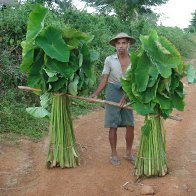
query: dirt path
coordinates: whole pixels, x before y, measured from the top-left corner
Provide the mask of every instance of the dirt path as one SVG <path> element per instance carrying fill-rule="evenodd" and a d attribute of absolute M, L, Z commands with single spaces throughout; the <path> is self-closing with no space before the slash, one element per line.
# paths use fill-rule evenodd
<path fill-rule="evenodd" d="M 135 178 L 133 175 L 133 166 L 125 160 L 121 159 L 121 165 L 116 167 L 112 166 L 109 161 L 110 150 L 108 139 L 108 130 L 103 128 L 103 122 L 104 110 L 101 108 L 74 121 L 74 125 L 76 137 L 78 143 L 81 156 L 81 165 L 73 169 L 63 169 L 57 168 L 48 170 L 45 166 L 45 160 L 47 156 L 48 140 L 48 136 L 41 141 L 36 143 L 23 138 L 19 144 L 12 144 L 8 143 L 0 144 L 0 195 L 5 196 L 89 196 L 135 196 L 139 195 L 143 184 L 152 186 L 155 190 L 155 194 L 161 196 L 192 196 L 196 195 L 196 106 L 195 102 L 196 98 L 196 84 L 188 85 L 185 82 L 185 87 L 187 95 L 186 100 L 187 104 L 183 113 L 175 111 L 173 114 L 182 116 L 183 121 L 179 122 L 172 120 L 166 120 L 165 125 L 167 132 L 167 156 L 169 165 L 170 173 L 164 177 L 145 179 L 139 182 L 135 182 Z M 124 136 L 125 134 L 124 129 L 118 129 L 118 152 L 120 157 L 124 156 L 125 144 Z M 135 115 L 136 125 L 135 131 L 134 152 L 136 152 L 138 147 L 139 141 L 140 127 L 143 121 L 141 116 Z M 122 187 L 128 181 L 127 190 Z"/>

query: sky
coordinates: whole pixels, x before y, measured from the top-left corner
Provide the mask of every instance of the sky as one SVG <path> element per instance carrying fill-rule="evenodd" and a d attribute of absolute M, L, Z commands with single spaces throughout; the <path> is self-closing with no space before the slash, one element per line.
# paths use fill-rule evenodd
<path fill-rule="evenodd" d="M 176 26 L 180 28 L 186 28 L 190 25 L 190 21 L 192 18 L 191 12 L 192 14 L 196 9 L 196 0 L 170 0 L 165 4 L 160 6 L 153 9 L 155 13 L 162 14 L 162 15 L 160 18 L 159 24 L 161 23 L 162 25 L 167 26 L 175 27 Z M 79 9 L 83 9 L 85 7 L 85 3 L 84 2 L 80 2 L 80 0 L 73 0 L 74 5 Z M 88 12 L 93 12 L 93 9 L 86 8 Z"/>

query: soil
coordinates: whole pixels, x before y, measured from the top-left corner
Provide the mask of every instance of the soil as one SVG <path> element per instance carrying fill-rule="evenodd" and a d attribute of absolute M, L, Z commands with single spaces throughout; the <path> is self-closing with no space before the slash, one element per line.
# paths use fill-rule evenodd
<path fill-rule="evenodd" d="M 188 85 L 184 79 L 186 98 L 186 106 L 184 112 L 175 111 L 171 114 L 181 116 L 183 121 L 176 121 L 171 119 L 165 120 L 165 126 L 167 133 L 167 157 L 169 168 L 169 172 L 165 177 L 142 178 L 138 182 L 133 174 L 135 167 L 123 158 L 125 151 L 125 131 L 122 127 L 118 131 L 118 142 L 117 147 L 118 153 L 121 159 L 121 165 L 117 166 L 112 166 L 109 160 L 110 154 L 110 148 L 108 138 L 108 130 L 103 128 L 104 111 L 101 107 L 87 115 L 81 116 L 74 121 L 74 127 L 76 138 L 80 153 L 81 159 L 81 164 L 76 168 L 63 169 L 59 168 L 47 169 L 46 162 L 48 147 L 48 135 L 37 143 L 21 136 L 19 144 L 15 144 L 12 142 L 3 142 L 0 146 L 0 196 L 79 196 L 136 196 L 141 194 L 141 190 L 144 185 L 149 185 L 154 189 L 155 195 L 162 196 L 196 196 L 196 106 L 195 102 L 196 98 L 196 84 Z M 135 135 L 133 151 L 136 155 L 139 143 L 140 129 L 143 122 L 143 118 L 135 113 Z"/>

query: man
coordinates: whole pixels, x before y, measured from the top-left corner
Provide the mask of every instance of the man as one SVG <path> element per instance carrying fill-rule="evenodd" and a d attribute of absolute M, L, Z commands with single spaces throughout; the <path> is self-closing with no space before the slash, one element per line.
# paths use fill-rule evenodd
<path fill-rule="evenodd" d="M 101 91 L 106 87 L 106 100 L 115 102 L 120 103 L 120 106 L 122 106 L 126 103 L 126 99 L 125 94 L 120 84 L 120 79 L 125 72 L 129 64 L 131 63 L 130 58 L 128 51 L 129 50 L 129 46 L 135 42 L 135 39 L 125 33 L 119 33 L 118 35 L 111 39 L 109 43 L 116 48 L 116 53 L 112 55 L 107 57 L 105 61 L 101 80 L 96 90 L 90 97 L 95 99 Z M 134 136 L 134 126 L 133 111 L 131 110 L 125 109 L 118 107 L 107 105 L 105 107 L 106 110 L 105 115 L 105 128 L 109 128 L 109 139 L 112 153 L 111 154 L 111 163 L 114 165 L 120 165 L 120 160 L 117 154 L 116 145 L 117 147 L 117 127 L 126 127 L 126 137 L 125 135 L 126 143 L 126 152 L 124 157 L 131 162 L 134 162 L 135 158 L 132 154 L 132 147 Z"/>

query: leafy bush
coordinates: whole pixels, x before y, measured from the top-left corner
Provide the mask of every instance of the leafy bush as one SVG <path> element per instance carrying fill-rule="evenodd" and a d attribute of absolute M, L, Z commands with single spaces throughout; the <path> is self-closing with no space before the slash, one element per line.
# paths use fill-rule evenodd
<path fill-rule="evenodd" d="M 172 42 L 180 52 L 182 56 L 188 58 L 190 53 L 190 51 L 193 46 L 193 44 L 191 40 L 190 33 L 188 33 L 177 27 L 173 28 L 174 27 L 167 27 L 161 26 L 158 28 L 158 32 L 162 35 L 164 36 Z"/>
<path fill-rule="evenodd" d="M 15 133 L 28 136 L 34 139 L 38 139 L 43 135 L 46 130 L 48 130 L 48 123 L 46 120 L 42 119 L 36 119 L 26 113 L 25 108 L 31 103 L 38 102 L 37 97 L 32 95 L 32 94 L 15 90 L 8 90 L 4 92 L 1 92 L 0 97 L 0 134 L 5 133 Z"/>
<path fill-rule="evenodd" d="M 21 43 L 25 38 L 28 15 L 36 3 L 26 3 L 22 4 L 14 4 L 0 10 L 0 132 L 15 132 L 20 134 L 33 135 L 32 137 L 40 137 L 44 132 L 43 130 L 47 129 L 47 123 L 41 120 L 35 119 L 26 113 L 25 108 L 33 103 L 39 102 L 32 93 L 22 92 L 15 91 L 16 86 L 21 85 L 26 85 L 26 76 L 19 71 L 19 65 L 21 62 Z M 158 33 L 163 35 L 169 39 L 178 49 L 184 57 L 188 57 L 190 53 L 190 50 L 195 51 L 195 42 L 189 39 L 190 35 L 178 28 L 164 27 L 158 27 L 156 24 L 157 17 L 154 15 L 141 15 L 135 20 L 122 22 L 117 16 L 109 16 L 98 14 L 89 14 L 85 11 L 80 11 L 70 7 L 66 7 L 62 13 L 52 9 L 51 9 L 45 22 L 47 24 L 52 24 L 58 27 L 64 24 L 95 36 L 92 45 L 94 49 L 100 53 L 100 57 L 96 65 L 96 77 L 99 79 L 105 57 L 114 52 L 114 48 L 109 45 L 108 42 L 111 37 L 119 32 L 123 31 L 129 33 L 137 39 L 136 43 L 132 48 L 134 51 L 140 44 L 138 38 L 140 34 L 148 34 L 152 29 L 156 29 Z M 83 112 L 89 107 L 92 108 L 94 104 L 90 104 L 75 99 L 71 108 L 74 112 L 74 117 Z"/>

